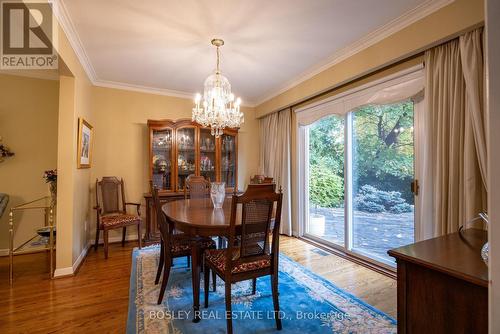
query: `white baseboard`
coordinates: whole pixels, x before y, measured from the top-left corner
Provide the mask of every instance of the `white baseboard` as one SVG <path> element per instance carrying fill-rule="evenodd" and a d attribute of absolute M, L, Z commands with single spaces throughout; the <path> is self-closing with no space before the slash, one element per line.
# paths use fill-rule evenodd
<path fill-rule="evenodd" d="M 65 276 L 73 275 L 76 271 L 82 262 L 85 258 L 92 244 L 88 243 L 87 244 L 71 267 L 69 267 L 59 268 L 54 271 L 54 278 Z"/>
<path fill-rule="evenodd" d="M 95 241 L 89 240 L 77 259 L 71 267 L 67 267 L 61 268 L 56 269 L 54 273 L 54 277 L 59 277 L 73 275 L 76 271 L 86 256 L 91 247 L 93 247 Z M 122 242 L 122 237 L 120 236 L 109 237 L 109 243 Z M 137 235 L 126 235 L 125 241 L 137 241 Z M 104 243 L 103 239 L 101 238 L 98 243 L 101 245 Z M 7 256 L 8 254 L 8 248 L 7 251 Z"/>
<path fill-rule="evenodd" d="M 74 263 L 71 267 L 67 267 L 59 268 L 54 271 L 54 277 L 59 277 L 73 275 L 76 271 L 82 262 L 85 258 L 90 248 L 94 246 L 95 239 L 87 241 L 87 244 L 82 251 Z M 109 243 L 122 242 L 122 237 L 120 236 L 109 237 Z M 137 241 L 137 235 L 126 235 L 125 241 Z M 9 249 L 0 249 L 0 256 L 9 256 Z M 102 245 L 104 242 L 102 238 L 99 241 L 99 245 Z"/>
<path fill-rule="evenodd" d="M 73 275 L 74 271 L 73 272 L 73 267 L 65 267 L 63 268 L 59 268 L 54 271 L 54 278 L 60 277 Z"/>

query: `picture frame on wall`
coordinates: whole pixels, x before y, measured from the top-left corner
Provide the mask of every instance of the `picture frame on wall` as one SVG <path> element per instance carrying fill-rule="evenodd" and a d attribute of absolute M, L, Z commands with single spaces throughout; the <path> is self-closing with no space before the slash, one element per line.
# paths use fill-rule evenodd
<path fill-rule="evenodd" d="M 93 140 L 93 127 L 83 118 L 79 118 L 78 134 L 78 138 L 77 163 L 77 168 L 90 168 L 91 164 Z"/>

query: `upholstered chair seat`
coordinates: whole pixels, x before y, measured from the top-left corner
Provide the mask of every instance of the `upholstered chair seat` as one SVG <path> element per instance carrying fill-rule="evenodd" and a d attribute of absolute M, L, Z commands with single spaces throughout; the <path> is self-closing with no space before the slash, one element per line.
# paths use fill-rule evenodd
<path fill-rule="evenodd" d="M 224 272 L 226 265 L 226 250 L 222 249 L 210 249 L 205 252 L 205 261 L 207 261 L 215 268 L 221 273 L 225 273 Z M 233 274 L 238 273 L 249 272 L 255 270 L 263 269 L 271 266 L 271 257 L 267 258 L 263 258 L 253 261 L 242 263 L 232 267 L 231 272 Z M 233 261 L 237 259 L 236 257 Z"/>
<path fill-rule="evenodd" d="M 136 225 L 141 218 L 137 215 L 133 214 L 109 214 L 111 215 L 106 215 L 101 217 L 101 229 L 110 228 L 115 228 L 127 226 L 132 225 Z"/>

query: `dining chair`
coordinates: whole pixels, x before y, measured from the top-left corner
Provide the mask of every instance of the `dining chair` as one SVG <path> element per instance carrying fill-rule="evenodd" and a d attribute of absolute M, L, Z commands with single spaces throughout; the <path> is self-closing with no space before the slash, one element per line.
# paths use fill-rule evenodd
<path fill-rule="evenodd" d="M 202 176 L 197 176 L 191 173 L 186 179 L 186 185 L 184 188 L 184 198 L 186 199 L 190 198 L 193 199 L 206 198 L 210 196 L 210 179 L 206 179 Z M 226 239 L 220 235 L 218 238 L 218 248 L 222 248 L 225 243 Z M 188 194 L 188 189 L 189 191 L 189 197 Z"/>
<path fill-rule="evenodd" d="M 95 249 L 97 251 L 100 232 L 102 229 L 103 233 L 105 258 L 108 259 L 108 230 L 122 228 L 122 247 L 125 243 L 126 231 L 127 226 L 137 225 L 139 249 L 142 245 L 142 238 L 141 231 L 142 219 L 140 216 L 140 203 L 125 202 L 124 185 L 123 179 L 112 177 L 103 177 L 100 182 L 96 178 L 96 205 L 94 208 L 96 211 L 96 224 Z M 130 214 L 126 211 L 127 206 L 135 206 L 137 214 Z"/>
<path fill-rule="evenodd" d="M 197 176 L 191 173 L 186 179 L 184 190 L 184 196 L 187 200 L 189 193 L 189 198 L 202 198 L 209 197 L 210 184 L 210 180 L 206 180 L 203 176 Z"/>
<path fill-rule="evenodd" d="M 174 233 L 174 224 L 165 215 L 162 210 L 157 188 L 155 186 L 152 190 L 153 204 L 155 210 L 156 216 L 160 231 L 161 238 L 160 247 L 160 256 L 155 283 L 157 285 L 162 272 L 163 270 L 163 276 L 157 304 L 161 304 L 168 281 L 170 270 L 172 266 L 174 258 L 182 257 L 191 255 L 192 247 L 193 243 L 197 243 L 200 250 L 203 252 L 208 249 L 215 249 L 217 244 L 210 238 L 194 237 L 181 233 Z M 214 288 L 215 290 L 215 273 L 213 273 L 213 278 Z"/>
<path fill-rule="evenodd" d="M 205 298 L 205 307 L 208 307 L 209 296 L 208 287 L 208 273 L 211 268 L 225 283 L 225 297 L 227 320 L 227 332 L 232 334 L 231 303 L 231 284 L 245 280 L 253 279 L 252 293 L 255 294 L 256 284 L 255 278 L 270 275 L 276 324 L 277 329 L 281 331 L 282 325 L 279 316 L 278 283 L 279 227 L 281 218 L 282 192 L 275 193 L 276 185 L 270 184 L 249 185 L 246 191 L 241 195 L 233 195 L 232 199 L 229 232 L 229 240 L 227 249 L 209 249 L 204 252 Z M 241 232 L 237 233 L 236 225 L 237 221 L 241 221 Z M 271 232 L 272 234 L 271 246 L 269 244 Z M 241 205 L 241 211 L 237 210 Z"/>

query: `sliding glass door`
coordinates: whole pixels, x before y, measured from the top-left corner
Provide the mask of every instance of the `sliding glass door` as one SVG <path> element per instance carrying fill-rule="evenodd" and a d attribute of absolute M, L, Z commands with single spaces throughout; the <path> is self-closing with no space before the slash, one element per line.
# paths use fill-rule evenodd
<path fill-rule="evenodd" d="M 327 116 L 308 126 L 304 131 L 305 151 L 305 177 L 307 193 L 304 197 L 307 212 L 304 231 L 306 236 L 379 263 L 394 265 L 393 260 L 387 254 L 387 250 L 414 242 L 415 219 L 414 214 L 414 195 L 411 191 L 411 184 L 414 179 L 414 138 L 413 133 L 414 121 L 413 102 L 407 101 L 395 104 L 368 106 L 352 111 L 345 116 Z"/>
<path fill-rule="evenodd" d="M 352 250 L 379 261 L 392 263 L 392 259 L 386 254 L 389 249 L 412 243 L 414 239 L 414 196 L 411 190 L 411 184 L 414 178 L 413 102 L 406 102 L 396 104 L 364 107 L 352 113 L 352 163 L 350 168 L 352 177 Z"/>
<path fill-rule="evenodd" d="M 309 212 L 307 228 L 307 233 L 315 237 L 320 238 L 340 246 L 345 246 L 344 187 L 344 131 L 345 123 L 343 117 L 333 115 L 324 118 L 316 122 L 309 127 L 308 145 L 309 197 L 308 203 Z"/>

